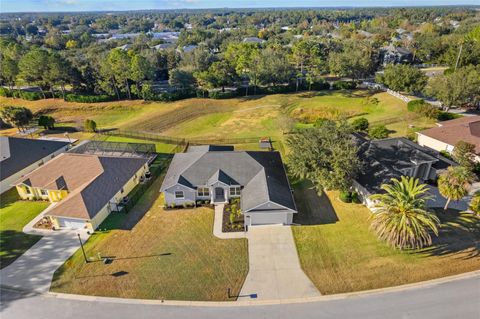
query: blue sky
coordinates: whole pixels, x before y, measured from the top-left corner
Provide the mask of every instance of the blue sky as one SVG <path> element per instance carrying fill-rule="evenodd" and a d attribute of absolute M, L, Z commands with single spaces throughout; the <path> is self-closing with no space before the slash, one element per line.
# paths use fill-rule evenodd
<path fill-rule="evenodd" d="M 215 0 L 118 0 L 107 0 L 103 1 L 99 0 L 0 0 L 0 12 L 34 12 L 57 11 L 96 11 L 100 10 L 104 11 L 123 10 L 160 9 L 197 8 L 212 8 L 229 7 L 233 8 L 244 7 L 303 7 L 354 6 L 411 6 L 434 5 L 480 4 L 479 0 L 367 0 L 360 1 L 348 0 L 299 0 L 295 1 L 287 0 L 264 0 L 260 1 L 250 0 L 237 0 L 233 1 Z"/>

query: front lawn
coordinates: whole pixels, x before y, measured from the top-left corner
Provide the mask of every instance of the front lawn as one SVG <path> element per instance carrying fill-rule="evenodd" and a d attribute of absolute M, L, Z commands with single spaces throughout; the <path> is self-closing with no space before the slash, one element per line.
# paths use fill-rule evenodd
<path fill-rule="evenodd" d="M 329 192 L 321 197 L 316 196 L 307 183 L 303 182 L 295 185 L 295 195 L 299 211 L 298 217 L 296 221 L 305 225 L 292 227 L 302 268 L 323 295 L 387 287 L 422 281 L 480 269 L 480 235 L 458 229 L 442 234 L 434 247 L 414 252 L 404 252 L 393 249 L 377 239 L 376 235 L 369 229 L 369 210 L 361 204 L 348 204 L 338 201 L 338 192 Z"/>
<path fill-rule="evenodd" d="M 41 212 L 48 207 L 49 203 L 42 201 L 21 201 L 15 188 L 14 187 L 0 196 L 0 269 L 9 265 L 39 240 L 41 236 L 32 235 L 26 234 L 22 232 L 23 227 Z"/>
<path fill-rule="evenodd" d="M 111 257 L 113 262 L 107 265 L 99 260 L 85 264 L 80 249 L 55 272 L 51 290 L 58 292 L 130 298 L 185 300 L 228 300 L 227 289 L 231 287 L 232 295 L 238 294 L 248 271 L 248 262 L 247 243 L 246 239 L 224 240 L 215 238 L 212 234 L 214 212 L 209 208 L 185 209 L 164 211 L 163 200 L 158 194 L 162 178 L 158 178 L 133 209 L 126 215 L 112 215 L 98 228 L 107 230 L 103 232 L 96 232 L 87 242 L 85 246 L 87 255 L 94 260 L 98 260 L 98 255 Z"/>

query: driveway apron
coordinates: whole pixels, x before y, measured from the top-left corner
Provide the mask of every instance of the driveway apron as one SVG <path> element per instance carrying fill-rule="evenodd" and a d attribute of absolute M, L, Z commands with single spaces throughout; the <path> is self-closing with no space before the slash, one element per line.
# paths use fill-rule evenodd
<path fill-rule="evenodd" d="M 252 300 L 256 299 L 261 300 L 272 300 L 296 298 L 303 298 L 319 296 L 319 292 L 302 270 L 299 261 L 295 244 L 290 226 L 279 226 L 256 226 L 250 227 L 247 234 L 249 251 L 249 272 L 240 294 L 239 300 L 243 300 L 247 299 Z"/>

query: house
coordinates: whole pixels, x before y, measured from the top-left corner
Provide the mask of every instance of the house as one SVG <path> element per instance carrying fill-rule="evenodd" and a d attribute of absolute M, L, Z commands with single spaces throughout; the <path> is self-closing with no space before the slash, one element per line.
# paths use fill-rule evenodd
<path fill-rule="evenodd" d="M 243 42 L 246 43 L 254 43 L 261 44 L 265 42 L 266 41 L 257 37 L 247 37 L 243 39 Z"/>
<path fill-rule="evenodd" d="M 179 48 L 178 47 L 176 51 L 179 53 L 189 53 L 194 51 L 198 46 L 199 45 L 186 45 L 188 46 L 183 46 L 181 49 Z"/>
<path fill-rule="evenodd" d="M 475 160 L 480 163 L 480 116 L 467 116 L 461 118 L 437 123 L 437 127 L 431 128 L 417 133 L 417 140 L 420 145 L 428 147 L 437 151 L 445 151 L 449 153 L 453 152 L 455 146 L 460 140 L 475 145 Z"/>
<path fill-rule="evenodd" d="M 411 176 L 420 179 L 421 182 L 427 182 L 436 180 L 438 174 L 456 163 L 442 156 L 436 151 L 421 146 L 405 138 L 391 138 L 379 140 L 368 140 L 359 135 L 354 135 L 355 141 L 359 148 L 359 157 L 362 163 L 359 175 L 354 181 L 353 185 L 366 205 L 370 207 L 371 203 L 368 199 L 370 195 L 383 192 L 380 185 L 389 183 L 392 178 L 399 178 L 402 176 Z"/>
<path fill-rule="evenodd" d="M 10 189 L 13 185 L 15 181 L 34 170 L 59 154 L 64 152 L 69 148 L 70 143 L 66 142 L 9 137 L 1 137 L 0 138 L 0 194 Z"/>
<path fill-rule="evenodd" d="M 279 152 L 259 151 L 233 151 L 233 147 L 215 146 L 201 146 L 199 147 L 190 147 L 186 153 L 178 153 L 174 156 L 160 190 L 165 194 L 165 204 L 169 206 L 192 205 L 199 201 L 207 201 L 214 204 L 225 203 L 234 198 L 240 198 L 240 207 L 245 219 L 245 225 L 278 224 L 291 224 L 293 217 L 297 212 L 292 193 Z"/>
<path fill-rule="evenodd" d="M 145 175 L 148 171 L 148 158 L 140 157 L 105 156 L 89 154 L 64 153 L 32 172 L 24 176 L 16 182 L 16 188 L 21 198 L 25 200 L 48 200 L 53 204 L 47 208 L 44 214 L 50 221 L 55 228 L 86 229 L 91 231 L 97 228 L 106 217 L 113 211 L 120 211 L 124 202 L 128 199 L 128 193 L 143 180 Z"/>
<path fill-rule="evenodd" d="M 389 64 L 409 63 L 413 63 L 413 53 L 405 48 L 398 47 L 393 45 L 389 45 L 380 49 L 380 59 L 381 63 L 385 66 Z"/>
<path fill-rule="evenodd" d="M 123 45 L 115 48 L 123 51 L 127 51 L 133 48 L 133 45 L 131 44 L 125 44 Z"/>
<path fill-rule="evenodd" d="M 165 50 L 175 47 L 175 44 L 171 43 L 163 43 L 156 45 L 150 48 L 156 50 L 158 51 L 159 50 Z"/>

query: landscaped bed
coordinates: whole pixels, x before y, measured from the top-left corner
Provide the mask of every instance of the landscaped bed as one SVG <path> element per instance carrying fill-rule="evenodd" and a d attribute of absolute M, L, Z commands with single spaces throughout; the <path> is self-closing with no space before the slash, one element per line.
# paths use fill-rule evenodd
<path fill-rule="evenodd" d="M 244 231 L 244 217 L 240 210 L 240 201 L 237 199 L 235 199 L 230 203 L 225 204 L 223 212 L 222 225 L 222 232 L 239 232 Z"/>
<path fill-rule="evenodd" d="M 292 228 L 302 268 L 322 294 L 330 294 L 348 292 L 394 286 L 453 275 L 480 269 L 480 232 L 473 232 L 449 226 L 444 223 L 439 238 L 432 247 L 417 251 L 402 251 L 394 249 L 379 241 L 374 233 L 369 229 L 370 223 L 369 217 L 371 213 L 366 207 L 360 204 L 347 204 L 338 200 L 339 192 L 329 192 L 319 198 L 308 182 L 294 184 L 296 202 L 299 210 L 298 218 L 293 220 L 306 226 L 293 226 Z M 440 216 L 443 221 L 448 220 L 451 224 L 455 216 L 448 218 Z"/>
<path fill-rule="evenodd" d="M 96 232 L 85 244 L 86 254 L 94 261 L 87 264 L 84 263 L 81 251 L 78 251 L 59 268 L 55 274 L 51 289 L 56 292 L 132 298 L 187 300 L 229 300 L 227 292 L 231 288 L 231 295 L 238 295 L 248 270 L 247 243 L 246 239 L 223 240 L 215 238 L 212 233 L 214 214 L 212 209 L 205 207 L 164 211 L 163 200 L 158 194 L 162 178 L 158 178 L 136 205 L 128 214 L 110 216 L 99 228 L 104 229 L 111 229 L 104 232 Z M 97 256 L 108 257 L 113 261 L 109 264 L 104 264 Z M 109 221 L 115 217 L 114 223 Z"/>
<path fill-rule="evenodd" d="M 40 236 L 26 234 L 22 232 L 23 227 L 41 212 L 48 207 L 49 203 L 44 201 L 24 201 L 20 199 L 14 187 L 0 196 L 0 269 L 5 267 L 12 263 L 21 255 L 38 241 L 42 237 Z"/>

